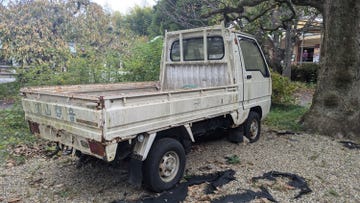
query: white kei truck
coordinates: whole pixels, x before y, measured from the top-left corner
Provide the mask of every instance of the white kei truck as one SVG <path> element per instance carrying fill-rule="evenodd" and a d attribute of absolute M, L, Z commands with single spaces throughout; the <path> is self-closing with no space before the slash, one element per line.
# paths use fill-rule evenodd
<path fill-rule="evenodd" d="M 158 192 L 171 188 L 179 182 L 184 172 L 187 152 L 193 142 L 206 133 L 220 128 L 228 130 L 230 140 L 239 141 L 245 136 L 252 142 L 259 140 L 261 121 L 270 111 L 272 87 L 270 73 L 262 51 L 258 43 L 252 36 L 219 25 L 165 33 L 160 73 L 160 82 L 147 82 L 36 87 L 26 87 L 21 89 L 23 108 L 32 133 L 48 140 L 57 142 L 59 145 L 71 147 L 76 154 L 90 155 L 110 162 L 116 160 L 129 159 L 129 182 L 138 185 L 143 184 L 153 191 Z"/>

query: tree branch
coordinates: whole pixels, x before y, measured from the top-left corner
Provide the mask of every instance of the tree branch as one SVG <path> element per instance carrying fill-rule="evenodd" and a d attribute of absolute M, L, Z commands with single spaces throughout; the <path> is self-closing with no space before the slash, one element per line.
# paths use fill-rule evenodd
<path fill-rule="evenodd" d="M 324 5 L 324 0 L 292 0 L 292 3 L 299 6 L 310 6 L 315 8 L 321 12 L 322 14 L 324 9 L 324 7 L 323 9 Z"/>
<path fill-rule="evenodd" d="M 278 5 L 276 4 L 274 4 L 272 5 L 266 9 L 265 9 L 257 15 L 256 16 L 251 18 L 252 17 L 245 16 L 241 16 L 241 17 L 246 19 L 248 22 L 252 22 L 258 19 L 263 16 L 268 12 L 273 9 Z"/>

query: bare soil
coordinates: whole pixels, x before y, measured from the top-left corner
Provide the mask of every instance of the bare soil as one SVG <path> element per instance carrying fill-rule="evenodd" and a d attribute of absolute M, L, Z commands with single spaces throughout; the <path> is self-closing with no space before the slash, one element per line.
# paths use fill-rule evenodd
<path fill-rule="evenodd" d="M 191 151 L 187 156 L 186 176 L 205 174 L 231 169 L 236 171 L 235 180 L 219 188 L 214 194 L 208 195 L 204 193 L 204 184 L 190 187 L 185 202 L 208 202 L 226 195 L 240 193 L 248 189 L 259 191 L 261 187 L 265 187 L 278 202 L 360 202 L 360 149 L 350 150 L 339 143 L 340 140 L 318 135 L 303 134 L 281 135 L 264 127 L 260 140 L 252 144 L 247 143 L 235 144 L 229 142 L 225 139 L 204 142 L 193 146 Z M 125 166 L 113 166 L 100 161 L 92 161 L 80 168 L 76 168 L 78 158 L 70 156 L 59 156 L 52 158 L 46 158 L 42 153 L 27 160 L 24 165 L 16 166 L 10 164 L 0 168 L 0 202 L 110 202 L 114 200 L 135 200 L 147 195 L 156 195 L 142 188 L 135 188 L 127 183 L 127 171 Z M 299 191 L 287 184 L 287 180 L 279 180 L 275 182 L 263 181 L 259 183 L 253 183 L 252 177 L 261 176 L 265 173 L 273 170 L 292 173 L 304 177 L 313 192 L 305 195 L 298 199 L 293 199 Z M 233 164 L 228 163 L 226 157 L 238 156 L 241 160 Z M 252 202 L 268 202 L 264 198 Z"/>

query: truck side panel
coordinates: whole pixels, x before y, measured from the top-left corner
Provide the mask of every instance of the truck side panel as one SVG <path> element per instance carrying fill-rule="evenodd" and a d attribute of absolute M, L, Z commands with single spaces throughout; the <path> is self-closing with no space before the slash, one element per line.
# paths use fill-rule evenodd
<path fill-rule="evenodd" d="M 230 86 L 215 88 L 170 92 L 152 97 L 147 95 L 146 99 L 139 97 L 128 98 L 124 104 L 124 100 L 114 100 L 106 110 L 106 129 L 105 140 L 111 140 L 117 137 L 124 138 L 144 132 L 151 132 L 176 126 L 221 115 L 225 115 L 230 113 L 239 109 L 238 95 L 236 86 Z"/>

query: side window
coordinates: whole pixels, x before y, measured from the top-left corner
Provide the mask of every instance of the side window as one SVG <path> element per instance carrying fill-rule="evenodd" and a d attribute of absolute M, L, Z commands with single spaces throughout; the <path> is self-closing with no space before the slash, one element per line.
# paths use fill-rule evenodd
<path fill-rule="evenodd" d="M 201 38 L 194 38 L 184 39 L 183 42 L 183 51 L 184 61 L 200 61 L 204 60 L 204 44 L 202 36 Z M 225 53 L 223 38 L 221 37 L 208 37 L 207 39 L 208 55 L 208 60 L 220 60 L 224 57 Z M 171 47 L 170 55 L 170 59 L 173 61 L 180 61 L 180 45 L 179 40 L 175 40 L 177 41 L 174 41 Z"/>
<path fill-rule="evenodd" d="M 259 71 L 266 77 L 270 76 L 269 75 L 265 62 L 259 49 L 259 48 L 255 42 L 255 41 L 247 39 L 240 38 L 239 40 L 244 60 L 245 68 L 248 71 Z"/>
<path fill-rule="evenodd" d="M 170 57 L 172 61 L 180 61 L 180 46 L 179 41 L 175 41 L 175 43 L 174 41 L 171 48 L 171 52 Z"/>
<path fill-rule="evenodd" d="M 222 37 L 209 37 L 207 38 L 208 54 L 208 59 L 211 60 L 219 60 L 223 58 L 225 54 L 224 48 L 224 44 L 223 39 Z"/>

